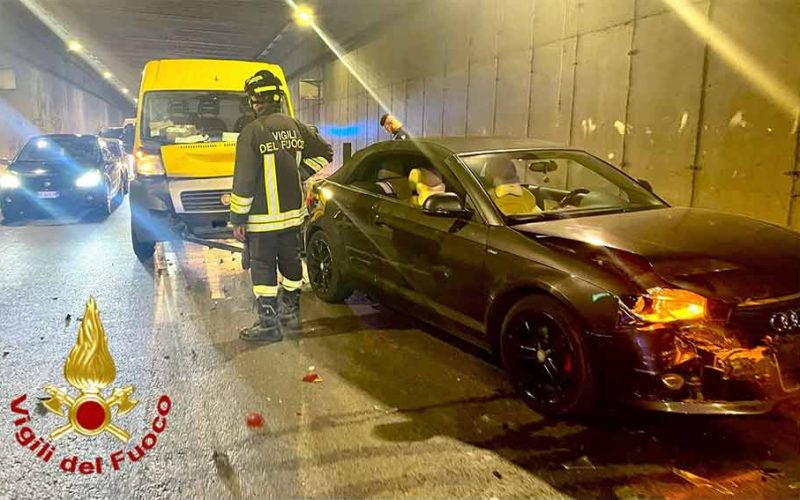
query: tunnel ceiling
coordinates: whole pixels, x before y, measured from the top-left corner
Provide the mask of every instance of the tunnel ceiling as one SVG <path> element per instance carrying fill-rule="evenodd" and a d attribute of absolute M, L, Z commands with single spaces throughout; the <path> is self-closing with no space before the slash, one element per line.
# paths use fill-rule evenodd
<path fill-rule="evenodd" d="M 110 69 L 121 82 L 133 89 L 138 89 L 142 69 L 148 60 L 163 58 L 217 58 L 256 59 L 279 34 L 284 34 L 266 59 L 276 62 L 312 34 L 309 30 L 290 24 L 290 10 L 283 0 L 194 0 L 190 1 L 152 0 L 33 0 Z M 347 37 L 348 33 L 363 29 L 402 8 L 402 2 L 383 0 L 322 0 L 312 3 L 320 24 L 335 36 Z"/>

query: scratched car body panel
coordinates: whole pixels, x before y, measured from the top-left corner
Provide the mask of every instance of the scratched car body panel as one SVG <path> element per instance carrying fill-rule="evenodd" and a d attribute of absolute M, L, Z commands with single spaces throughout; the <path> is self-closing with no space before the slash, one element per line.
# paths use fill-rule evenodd
<path fill-rule="evenodd" d="M 309 266 L 315 291 L 325 299 L 323 278 L 334 276 L 339 291 L 362 288 L 416 316 L 501 355 L 508 369 L 503 338 L 514 338 L 509 325 L 518 307 L 536 309 L 537 300 L 553 309 L 554 331 L 576 329 L 580 335 L 568 337 L 553 388 L 589 400 L 577 385 L 592 384 L 598 394 L 655 410 L 688 413 L 754 414 L 767 412 L 783 399 L 794 397 L 800 389 L 800 234 L 747 217 L 698 209 L 669 207 L 647 184 L 582 151 L 528 140 L 435 138 L 375 144 L 357 153 L 343 168 L 314 188 L 312 218 L 307 230 L 307 245 L 319 243 L 321 232 L 333 258 L 319 268 L 310 246 Z M 572 403 L 550 404 L 534 389 L 526 390 L 518 372 L 510 371 L 513 380 L 537 409 L 563 415 L 578 407 Z M 560 375 L 574 375 L 576 362 L 589 375 L 576 382 Z M 541 364 L 550 352 L 534 346 L 531 351 Z M 435 174 L 421 186 L 417 169 Z"/>

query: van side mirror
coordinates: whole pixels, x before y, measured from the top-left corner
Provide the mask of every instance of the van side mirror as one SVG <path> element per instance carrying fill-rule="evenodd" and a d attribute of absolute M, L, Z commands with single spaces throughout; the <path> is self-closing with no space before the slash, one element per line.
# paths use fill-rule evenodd
<path fill-rule="evenodd" d="M 454 218 L 468 218 L 472 215 L 471 211 L 465 208 L 459 197 L 456 193 L 436 193 L 427 198 L 424 203 L 422 208 L 424 213 L 432 216 Z"/>
<path fill-rule="evenodd" d="M 653 188 L 651 183 L 647 180 L 643 179 L 637 179 L 638 183 L 648 191 L 652 193 L 653 192 Z"/>

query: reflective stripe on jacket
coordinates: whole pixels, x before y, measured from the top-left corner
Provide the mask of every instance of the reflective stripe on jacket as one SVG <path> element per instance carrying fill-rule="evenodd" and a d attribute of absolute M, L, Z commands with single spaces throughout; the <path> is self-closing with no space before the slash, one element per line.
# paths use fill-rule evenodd
<path fill-rule="evenodd" d="M 304 204 L 302 182 L 322 169 L 332 160 L 332 147 L 320 137 L 315 128 L 306 125 L 283 113 L 263 114 L 244 128 L 238 138 L 231 201 L 231 223 L 239 225 L 245 223 L 249 232 L 275 231 L 302 225 L 307 214 Z"/>

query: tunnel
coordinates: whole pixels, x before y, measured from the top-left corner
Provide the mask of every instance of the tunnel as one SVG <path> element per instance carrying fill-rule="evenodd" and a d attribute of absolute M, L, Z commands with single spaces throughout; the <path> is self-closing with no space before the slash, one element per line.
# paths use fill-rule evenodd
<path fill-rule="evenodd" d="M 0 498 L 170 498 L 792 498 L 800 486 L 800 205 L 800 1 L 772 0 L 0 0 L 0 401 L 4 406 Z"/>

